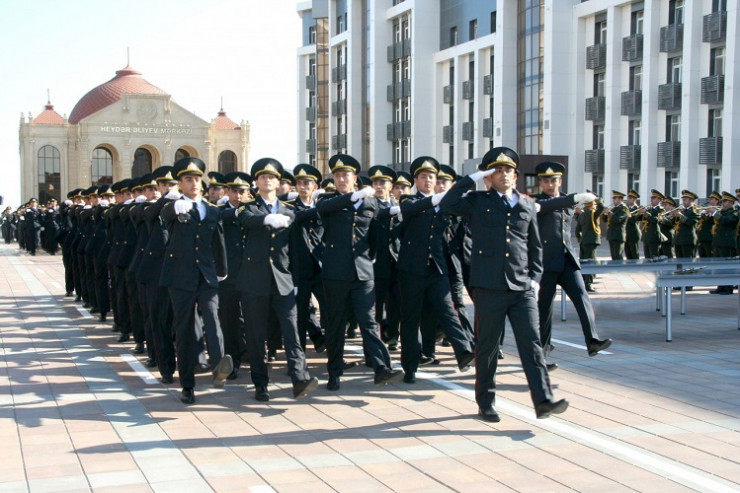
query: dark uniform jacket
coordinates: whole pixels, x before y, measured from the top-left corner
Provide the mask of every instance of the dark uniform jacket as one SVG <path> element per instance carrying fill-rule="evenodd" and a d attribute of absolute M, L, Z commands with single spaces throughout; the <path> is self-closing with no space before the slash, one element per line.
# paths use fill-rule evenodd
<path fill-rule="evenodd" d="M 580 265 L 576 251 L 571 242 L 571 230 L 574 219 L 575 194 L 563 195 L 555 197 L 543 193 L 536 195 L 535 199 L 540 206 L 537 216 L 538 227 L 542 244 L 544 270 L 555 272 L 564 272 L 566 256 L 570 257 L 579 270 Z"/>
<path fill-rule="evenodd" d="M 239 221 L 246 234 L 246 241 L 243 248 L 241 271 L 237 280 L 237 286 L 240 291 L 253 296 L 268 296 L 271 292 L 273 279 L 280 295 L 285 296 L 291 293 L 294 287 L 292 275 L 290 268 L 290 228 L 282 228 L 276 229 L 264 224 L 265 217 L 271 213 L 270 206 L 258 195 L 255 200 L 240 207 Z M 294 210 L 292 206 L 278 200 L 278 213 L 294 218 Z"/>
<path fill-rule="evenodd" d="M 305 280 L 312 279 L 320 274 L 325 248 L 323 241 L 324 228 L 319 216 L 317 208 L 309 206 L 303 203 L 299 197 L 287 202 L 294 207 L 295 219 L 290 229 L 290 250 L 292 270 L 296 283 L 300 279 Z"/>
<path fill-rule="evenodd" d="M 439 273 L 447 275 L 448 271 L 446 256 L 446 239 L 445 234 L 451 222 L 448 214 L 440 208 L 437 212 L 432 204 L 432 196 L 426 197 L 420 193 L 414 195 L 408 195 L 401 197 L 401 213 L 403 218 L 401 236 L 401 243 L 397 268 L 401 271 L 408 272 L 420 276 L 425 274 L 430 263 L 436 266 Z"/>
<path fill-rule="evenodd" d="M 633 206 L 628 208 L 630 215 L 626 222 L 626 242 L 630 242 L 635 243 L 640 241 L 642 235 L 640 217 L 634 214 L 641 207 L 637 205 Z"/>
<path fill-rule="evenodd" d="M 224 277 L 227 273 L 227 264 L 223 232 L 219 210 L 214 206 L 205 201 L 206 207 L 205 218 L 200 218 L 196 206 L 188 212 L 189 220 L 185 222 L 180 222 L 174 208 L 175 201 L 170 201 L 163 206 L 160 216 L 169 232 L 170 236 L 163 263 L 160 285 L 188 291 L 197 291 L 200 274 L 210 288 L 218 288 L 218 276 Z"/>
<path fill-rule="evenodd" d="M 722 210 L 714 216 L 715 220 L 715 227 L 713 240 L 712 244 L 713 248 L 727 248 L 734 249 L 736 248 L 735 231 L 739 221 L 738 210 L 731 208 L 726 210 Z"/>
<path fill-rule="evenodd" d="M 243 244 L 246 239 L 246 233 L 243 229 L 239 221 L 237 212 L 238 208 L 233 207 L 229 202 L 219 206 L 223 226 L 228 268 L 228 275 L 221 285 L 236 286 L 241 269 L 243 252 Z"/>
<path fill-rule="evenodd" d="M 662 221 L 662 217 L 660 216 L 664 211 L 663 207 L 659 206 L 647 207 L 645 211 L 642 215 L 643 224 L 642 229 L 642 239 L 645 244 L 653 244 L 665 242 L 667 239 L 661 230 L 660 225 Z"/>
<path fill-rule="evenodd" d="M 167 240 L 167 232 L 160 218 L 161 211 L 165 204 L 173 200 L 162 197 L 155 202 L 148 205 L 143 211 L 143 218 L 148 231 L 148 239 L 139 265 L 137 274 L 138 278 L 143 284 L 160 285 L 161 268 L 165 253 Z"/>
<path fill-rule="evenodd" d="M 374 243 L 376 246 L 376 253 L 374 267 L 374 274 L 376 279 L 391 279 L 398 259 L 400 245 L 400 241 L 399 237 L 401 224 L 398 220 L 398 216 L 391 216 L 389 207 L 396 206 L 395 200 L 391 197 L 390 202 L 386 203 L 378 200 L 379 210 L 375 225 L 376 226 L 370 230 L 374 236 Z"/>
<path fill-rule="evenodd" d="M 675 245 L 696 245 L 698 239 L 697 234 L 697 230 L 699 219 L 699 214 L 695 207 L 693 206 L 681 211 L 682 215 L 678 220 L 677 229 L 675 235 Z"/>
<path fill-rule="evenodd" d="M 440 205 L 449 213 L 460 215 L 468 218 L 472 239 L 472 248 L 470 286 L 496 290 L 507 290 L 522 291 L 530 289 L 532 280 L 539 282 L 543 273 L 542 250 L 537 223 L 537 213 L 534 200 L 518 194 L 519 202 L 508 212 L 498 193 L 492 189 L 488 191 L 472 191 L 463 198 L 463 194 L 474 184 L 470 177 L 464 177 L 456 182 L 443 198 Z"/>
<path fill-rule="evenodd" d="M 356 203 L 351 200 L 351 193 L 343 194 L 335 192 L 320 196 L 316 206 L 324 228 L 324 238 L 325 250 L 322 271 L 322 279 L 351 281 L 355 280 L 364 281 L 374 280 L 373 261 L 375 254 L 375 246 L 371 240 L 370 229 L 378 212 L 378 201 L 373 197 L 363 198 L 360 206 L 355 208 Z"/>
<path fill-rule="evenodd" d="M 630 216 L 629 208 L 623 203 L 612 208 L 611 212 L 607 219 L 607 232 L 606 237 L 608 241 L 623 242 L 626 240 L 626 231 L 627 221 Z"/>

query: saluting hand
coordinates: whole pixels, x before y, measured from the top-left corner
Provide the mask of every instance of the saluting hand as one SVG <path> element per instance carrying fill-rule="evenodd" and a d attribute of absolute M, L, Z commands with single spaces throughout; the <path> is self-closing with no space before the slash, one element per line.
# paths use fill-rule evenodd
<path fill-rule="evenodd" d="M 270 226 L 276 229 L 286 228 L 290 225 L 291 221 L 291 217 L 283 214 L 268 214 L 265 216 L 264 223 L 265 225 Z"/>

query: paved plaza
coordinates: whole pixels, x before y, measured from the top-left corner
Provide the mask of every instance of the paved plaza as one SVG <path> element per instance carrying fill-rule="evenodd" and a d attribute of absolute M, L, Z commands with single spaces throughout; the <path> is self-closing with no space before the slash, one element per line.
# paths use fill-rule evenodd
<path fill-rule="evenodd" d="M 571 406 L 565 414 L 537 421 L 511 333 L 507 333 L 497 379 L 497 408 L 503 420 L 496 424 L 479 421 L 473 395 L 474 371 L 458 372 L 451 349 L 439 348 L 442 365 L 423 368 L 415 385 L 400 383 L 375 388 L 372 371 L 361 364 L 345 373 L 340 392 L 327 392 L 324 355 L 308 349 L 309 369 L 322 381 L 319 389 L 305 400 L 294 402 L 282 352 L 271 368 L 270 403 L 257 403 L 247 369 L 222 389 L 212 389 L 208 375 L 199 376 L 195 406 L 182 405 L 179 385 L 163 385 L 143 364 L 145 358 L 131 354 L 132 343 L 118 344 L 109 324 L 102 324 L 72 299 L 64 297 L 62 258 L 41 253 L 32 258 L 13 245 L 1 244 L 0 253 L 0 481 L 1 492 L 258 492 L 391 491 L 532 492 L 587 491 L 609 492 L 740 491 L 740 337 L 737 296 L 710 295 L 705 287 L 687 293 L 687 315 L 679 315 L 679 296 L 674 296 L 673 342 L 665 343 L 665 320 L 656 309 L 653 274 L 611 274 L 598 276 L 593 298 L 600 335 L 616 340 L 606 353 L 589 359 L 575 312 L 568 302 L 566 322 L 555 316 L 553 361 L 561 367 L 551 374 L 556 398 L 568 398 Z M 363 362 L 359 338 L 348 342 L 346 360 Z"/>

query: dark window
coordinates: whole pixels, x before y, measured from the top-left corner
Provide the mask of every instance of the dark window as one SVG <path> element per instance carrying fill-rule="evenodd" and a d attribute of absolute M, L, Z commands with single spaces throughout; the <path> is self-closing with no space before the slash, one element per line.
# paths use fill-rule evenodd
<path fill-rule="evenodd" d="M 182 148 L 181 148 L 176 151 L 175 156 L 175 162 L 179 160 L 180 159 L 190 157 L 190 153 L 186 150 Z"/>
<path fill-rule="evenodd" d="M 496 32 L 496 25 L 497 13 L 498 12 L 494 11 L 490 13 L 490 24 L 491 22 L 490 30 L 491 34 Z"/>
<path fill-rule="evenodd" d="M 50 198 L 55 198 L 60 201 L 60 168 L 61 162 L 59 149 L 48 145 L 40 148 L 38 152 L 38 198 L 39 204 L 46 204 Z"/>
<path fill-rule="evenodd" d="M 450 46 L 454 46 L 457 45 L 458 35 L 457 31 L 457 27 L 451 27 L 450 30 Z"/>
<path fill-rule="evenodd" d="M 151 152 L 144 148 L 138 148 L 135 152 L 134 157 L 134 161 L 132 169 L 132 177 L 139 177 L 143 175 L 152 171 L 152 157 Z"/>
<path fill-rule="evenodd" d="M 99 147 L 93 150 L 91 161 L 91 177 L 92 185 L 109 184 L 113 184 L 113 161 L 111 153 L 105 148 Z"/>
<path fill-rule="evenodd" d="M 477 38 L 477 20 L 471 20 L 469 24 L 469 40 L 473 40 Z"/>
<path fill-rule="evenodd" d="M 727 1 L 725 0 L 712 0 L 712 13 L 717 12 L 726 11 L 727 9 Z"/>
<path fill-rule="evenodd" d="M 220 174 L 225 174 L 237 171 L 237 157 L 235 153 L 229 150 L 227 150 L 220 153 L 218 161 L 218 170 Z"/>

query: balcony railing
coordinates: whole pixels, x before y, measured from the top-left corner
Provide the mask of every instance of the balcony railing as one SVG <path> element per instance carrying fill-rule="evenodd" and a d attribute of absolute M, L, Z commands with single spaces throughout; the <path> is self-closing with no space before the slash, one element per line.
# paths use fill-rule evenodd
<path fill-rule="evenodd" d="M 604 149 L 592 149 L 585 151 L 585 171 L 592 173 L 604 173 L 604 168 L 605 154 Z"/>
<path fill-rule="evenodd" d="M 486 95 L 493 95 L 493 77 L 490 73 L 489 75 L 485 75 L 483 79 L 483 93 Z"/>
<path fill-rule="evenodd" d="M 463 92 L 462 96 L 464 100 L 469 100 L 474 99 L 474 81 L 472 80 L 467 80 L 469 81 L 464 81 L 462 86 Z"/>
<path fill-rule="evenodd" d="M 462 125 L 462 139 L 466 141 L 474 141 L 474 127 L 473 122 L 464 122 Z"/>
<path fill-rule="evenodd" d="M 623 38 L 622 45 L 622 61 L 626 61 L 630 62 L 635 61 L 642 60 L 643 56 L 643 34 L 633 34 L 633 35 Z"/>
<path fill-rule="evenodd" d="M 631 117 L 641 115 L 642 91 L 628 91 L 621 93 L 621 115 Z"/>
<path fill-rule="evenodd" d="M 658 143 L 657 152 L 657 167 L 671 169 L 680 167 L 680 157 L 681 145 L 680 141 L 668 141 L 664 142 Z"/>
<path fill-rule="evenodd" d="M 699 144 L 699 164 L 706 165 L 715 165 L 722 164 L 722 137 L 709 137 L 705 138 L 701 138 Z"/>
<path fill-rule="evenodd" d="M 387 125 L 387 140 L 397 140 L 409 138 L 411 133 L 411 122 L 407 120 L 399 122 L 392 123 Z"/>
<path fill-rule="evenodd" d="M 316 119 L 316 107 L 307 107 L 306 110 L 306 115 L 305 119 L 308 121 L 315 121 Z"/>
<path fill-rule="evenodd" d="M 316 76 L 314 75 L 307 75 L 306 77 L 305 84 L 305 88 L 311 90 L 316 89 Z"/>
<path fill-rule="evenodd" d="M 387 61 L 391 63 L 399 59 L 410 56 L 411 44 L 409 39 L 403 39 L 403 40 L 396 42 L 392 44 L 387 47 Z"/>
<path fill-rule="evenodd" d="M 727 11 L 719 11 L 703 16 L 703 35 L 702 37 L 704 42 L 710 42 L 723 40 L 725 38 L 727 26 Z"/>
<path fill-rule="evenodd" d="M 713 76 L 705 77 L 701 79 L 701 104 L 710 104 L 710 105 L 723 103 L 724 97 L 724 75 L 717 75 Z"/>
<path fill-rule="evenodd" d="M 345 115 L 347 111 L 347 99 L 337 100 L 339 101 L 332 102 L 332 114 L 335 116 Z"/>
<path fill-rule="evenodd" d="M 410 97 L 411 89 L 411 80 L 403 80 L 403 81 L 394 83 L 387 86 L 387 101 L 392 102 L 397 101 L 402 98 L 406 98 Z"/>
<path fill-rule="evenodd" d="M 620 169 L 625 170 L 640 170 L 641 150 L 641 145 L 628 145 L 626 146 L 620 146 Z"/>
<path fill-rule="evenodd" d="M 600 69 L 605 68 L 606 64 L 606 44 L 596 44 L 587 47 L 586 54 L 586 69 Z"/>
<path fill-rule="evenodd" d="M 666 84 L 659 85 L 658 102 L 658 109 L 665 110 L 677 110 L 681 108 L 682 94 L 681 95 L 682 89 L 681 83 L 670 83 Z"/>
<path fill-rule="evenodd" d="M 307 139 L 305 142 L 305 149 L 306 153 L 311 154 L 316 154 L 317 150 L 317 143 L 316 139 Z"/>
<path fill-rule="evenodd" d="M 345 64 L 332 68 L 332 82 L 337 83 L 347 78 L 347 68 L 346 64 Z"/>
<path fill-rule="evenodd" d="M 482 131 L 483 137 L 485 137 L 491 139 L 493 138 L 493 129 L 494 127 L 493 122 L 493 118 L 485 118 L 482 122 Z"/>
<path fill-rule="evenodd" d="M 603 121 L 605 117 L 605 98 L 602 96 L 598 97 L 586 98 L 585 112 L 585 116 L 586 120 L 593 121 Z"/>
<path fill-rule="evenodd" d="M 448 144 L 453 142 L 453 129 L 452 125 L 445 125 L 447 126 L 443 126 L 443 143 L 444 143 Z"/>
<path fill-rule="evenodd" d="M 673 24 L 661 28 L 660 33 L 660 51 L 668 53 L 682 51 L 683 45 L 683 38 L 684 24 Z"/>

